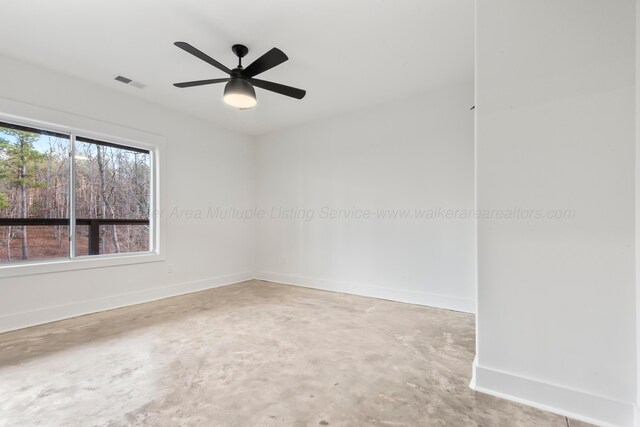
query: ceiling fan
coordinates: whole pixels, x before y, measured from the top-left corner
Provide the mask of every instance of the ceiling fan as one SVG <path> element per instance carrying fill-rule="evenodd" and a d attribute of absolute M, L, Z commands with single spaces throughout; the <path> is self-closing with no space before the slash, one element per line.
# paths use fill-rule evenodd
<path fill-rule="evenodd" d="M 297 99 L 302 99 L 307 91 L 296 88 L 272 82 L 256 79 L 255 76 L 276 66 L 288 60 L 287 56 L 280 50 L 274 47 L 245 68 L 242 67 L 242 59 L 248 52 L 248 48 L 240 44 L 233 45 L 232 50 L 239 60 L 237 67 L 232 70 L 185 42 L 175 42 L 174 45 L 228 74 L 231 77 L 177 83 L 173 85 L 182 88 L 206 85 L 226 82 L 223 99 L 228 104 L 241 109 L 248 109 L 253 107 L 257 104 L 254 86 Z"/>

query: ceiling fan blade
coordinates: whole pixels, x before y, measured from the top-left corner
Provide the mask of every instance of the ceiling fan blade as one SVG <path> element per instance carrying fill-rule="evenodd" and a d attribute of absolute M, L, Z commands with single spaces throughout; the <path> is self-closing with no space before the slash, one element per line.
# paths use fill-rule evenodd
<path fill-rule="evenodd" d="M 306 95 L 306 91 L 304 90 L 288 86 L 272 82 L 251 78 L 247 80 L 253 85 L 267 90 L 298 99 L 302 99 Z"/>
<path fill-rule="evenodd" d="M 230 80 L 229 78 L 221 78 L 219 79 L 213 79 L 194 81 L 185 82 L 179 83 L 175 83 L 174 86 L 180 88 L 184 88 L 198 86 L 213 84 L 218 83 L 226 82 Z"/>
<path fill-rule="evenodd" d="M 226 73 L 231 75 L 231 70 L 225 66 L 194 47 L 185 42 L 175 42 L 174 45 L 191 54 L 204 61 Z"/>
<path fill-rule="evenodd" d="M 274 47 L 253 62 L 242 71 L 242 76 L 246 78 L 250 78 L 274 67 L 288 60 L 286 54 L 277 48 Z"/>

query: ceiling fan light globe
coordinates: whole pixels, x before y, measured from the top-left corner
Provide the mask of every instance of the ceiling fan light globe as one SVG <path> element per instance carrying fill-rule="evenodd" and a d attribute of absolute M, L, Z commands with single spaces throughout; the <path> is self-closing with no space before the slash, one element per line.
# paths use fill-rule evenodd
<path fill-rule="evenodd" d="M 257 103 L 256 99 L 242 94 L 231 94 L 223 96 L 224 102 L 234 107 L 241 109 L 248 109 L 254 107 Z"/>
<path fill-rule="evenodd" d="M 225 103 L 240 109 L 248 109 L 254 107 L 257 103 L 255 91 L 252 85 L 246 80 L 238 78 L 233 78 L 226 84 L 223 98 Z"/>

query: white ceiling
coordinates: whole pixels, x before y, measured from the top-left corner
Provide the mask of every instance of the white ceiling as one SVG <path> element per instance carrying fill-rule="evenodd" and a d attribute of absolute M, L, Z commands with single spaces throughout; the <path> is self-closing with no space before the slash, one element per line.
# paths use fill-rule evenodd
<path fill-rule="evenodd" d="M 0 28 L 0 53 L 94 82 L 204 119 L 222 126 L 255 135 L 393 100 L 420 95 L 435 87 L 473 79 L 473 0 L 148 0 L 2 0 L 3 19 Z M 222 84 L 182 89 L 172 87 L 173 82 L 225 77 L 223 73 L 172 45 L 176 41 L 186 41 L 231 68 L 238 61 L 229 48 L 236 43 L 246 44 L 250 50 L 244 62 L 245 66 L 271 48 L 278 47 L 288 55 L 289 61 L 256 77 L 308 90 L 307 96 L 300 101 L 256 88 L 258 104 L 253 110 L 238 111 L 222 102 Z M 138 89 L 113 81 L 115 75 L 122 75 L 146 84 L 145 89 Z"/>

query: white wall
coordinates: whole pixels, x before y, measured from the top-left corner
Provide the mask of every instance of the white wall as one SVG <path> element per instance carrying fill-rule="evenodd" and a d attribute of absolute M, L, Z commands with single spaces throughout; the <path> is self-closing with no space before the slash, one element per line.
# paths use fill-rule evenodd
<path fill-rule="evenodd" d="M 21 105 L 26 110 L 32 109 L 45 117 L 32 117 L 46 121 L 62 112 L 68 117 L 81 119 L 90 118 L 111 127 L 132 128 L 166 137 L 166 149 L 162 154 L 167 160 L 161 178 L 164 196 L 166 231 L 166 262 L 153 263 L 0 279 L 0 331 L 7 330 L 81 314 L 247 279 L 253 276 L 253 225 L 240 221 L 180 219 L 170 216 L 172 208 L 206 211 L 209 206 L 253 206 L 255 196 L 254 163 L 254 141 L 250 137 L 219 129 L 206 123 L 103 87 L 65 76 L 7 58 L 2 58 L 0 70 L 0 99 L 3 105 Z M 6 114 L 16 114 L 11 111 L 0 111 Z M 169 264 L 173 272 L 168 272 Z"/>
<path fill-rule="evenodd" d="M 411 99 L 325 120 L 304 126 L 259 137 L 257 143 L 257 180 L 259 208 L 264 209 L 265 217 L 258 222 L 257 263 L 258 277 L 288 283 L 467 311 L 474 311 L 475 264 L 474 223 L 472 219 L 447 219 L 438 216 L 434 209 L 468 210 L 473 208 L 473 114 L 469 109 L 473 104 L 473 84 L 469 82 L 456 87 L 446 88 Z M 327 218 L 327 209 L 365 215 L 365 210 L 371 210 L 370 218 Z M 382 219 L 377 216 L 385 210 L 407 210 L 408 218 Z M 417 219 L 414 212 L 420 209 L 431 210 L 436 219 Z M 280 209 L 287 213 L 296 208 L 297 219 L 285 219 L 280 214 Z"/>
<path fill-rule="evenodd" d="M 545 0 L 539 1 L 477 0 L 477 148 L 477 197 L 479 209 L 523 208 L 575 210 L 575 218 L 560 220 L 480 220 L 478 224 L 478 351 L 475 388 L 603 424 L 631 425 L 635 396 L 634 169 L 634 38 L 635 13 L 633 0 Z"/>

